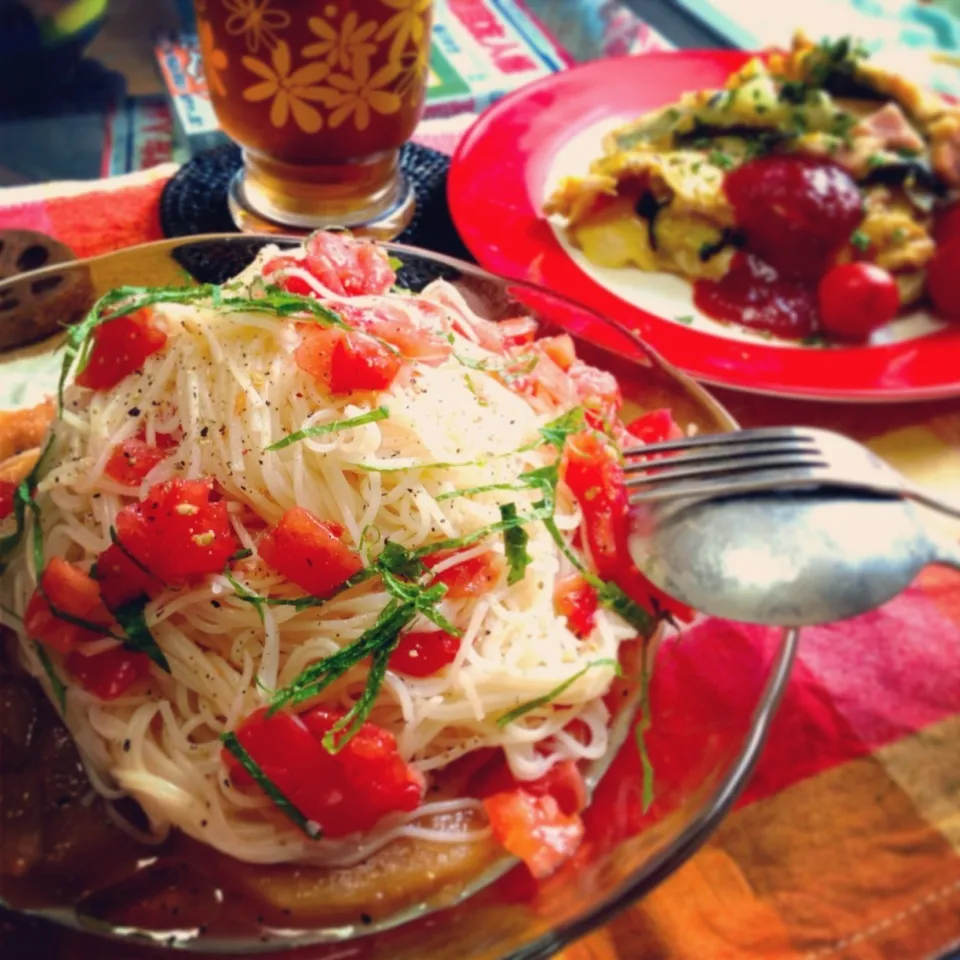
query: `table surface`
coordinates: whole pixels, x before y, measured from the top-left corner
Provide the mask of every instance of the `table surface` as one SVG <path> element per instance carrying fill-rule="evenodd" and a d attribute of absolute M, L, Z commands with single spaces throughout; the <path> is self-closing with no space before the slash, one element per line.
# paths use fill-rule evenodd
<path fill-rule="evenodd" d="M 100 177 L 104 161 L 104 129 L 106 118 L 124 102 L 162 98 L 163 88 L 153 59 L 153 39 L 157 32 L 178 29 L 184 4 L 175 0 L 112 0 L 108 22 L 95 40 L 67 90 L 53 101 L 0 105 L 0 186 L 14 186 L 51 180 Z M 938 416 L 960 413 L 960 400 L 886 407 L 879 414 L 866 414 L 863 407 L 766 399 L 718 389 L 716 395 L 744 425 L 798 422 L 844 430 L 858 437 L 877 433 L 873 417 L 880 415 L 889 430 L 923 424 Z M 604 24 L 609 24 L 612 4 L 591 0 L 526 0 L 526 4 L 577 61 L 591 60 L 604 54 Z M 730 47 L 731 41 L 690 14 L 682 3 L 669 0 L 629 0 L 627 5 L 670 44 L 679 47 Z M 643 940 L 646 921 L 642 909 L 632 909 L 564 953 L 565 960 L 612 960 L 639 956 L 635 945 Z M 697 857 L 685 871 L 697 871 Z M 667 897 L 673 878 L 663 886 Z"/>

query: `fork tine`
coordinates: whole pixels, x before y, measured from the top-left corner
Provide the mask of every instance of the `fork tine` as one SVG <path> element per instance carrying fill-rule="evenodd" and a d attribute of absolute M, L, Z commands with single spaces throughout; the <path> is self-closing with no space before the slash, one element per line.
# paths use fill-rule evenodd
<path fill-rule="evenodd" d="M 670 441 L 625 448 L 622 453 L 626 456 L 639 456 L 709 446 L 723 446 L 733 444 L 745 444 L 761 441 L 790 441 L 816 444 L 816 439 L 809 431 L 799 428 L 764 427 L 721 434 L 702 434 Z"/>
<path fill-rule="evenodd" d="M 703 446 L 677 452 L 674 456 L 656 460 L 636 459 L 624 464 L 624 472 L 628 474 L 638 472 L 657 471 L 674 466 L 697 463 L 706 463 L 723 460 L 745 459 L 775 454 L 811 455 L 817 452 L 816 448 L 805 445 L 802 441 L 785 439 L 781 441 L 762 440 L 749 444 L 728 444 L 716 446 Z"/>
<path fill-rule="evenodd" d="M 814 477 L 785 481 L 782 471 L 772 469 L 758 474 L 750 474 L 739 477 L 727 477 L 702 480 L 698 482 L 674 483 L 635 492 L 631 491 L 629 502 L 633 505 L 677 499 L 704 497 L 718 497 L 739 494 L 764 492 L 774 490 L 797 490 L 819 486 L 821 481 Z"/>
<path fill-rule="evenodd" d="M 773 454 L 756 457 L 726 458 L 687 466 L 687 458 L 677 458 L 677 466 L 671 466 L 669 461 L 653 475 L 632 475 L 626 481 L 626 486 L 633 488 L 645 486 L 667 486 L 679 480 L 725 474 L 747 474 L 759 471 L 792 468 L 808 468 L 827 467 L 827 462 L 815 451 L 808 454 Z"/>

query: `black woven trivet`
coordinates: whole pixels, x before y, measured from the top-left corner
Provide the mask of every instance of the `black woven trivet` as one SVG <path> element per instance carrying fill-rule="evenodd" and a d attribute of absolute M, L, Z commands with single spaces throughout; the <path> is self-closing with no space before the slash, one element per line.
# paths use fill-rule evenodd
<path fill-rule="evenodd" d="M 185 164 L 166 185 L 161 196 L 160 211 L 162 229 L 168 237 L 176 237 L 236 231 L 228 209 L 227 192 L 229 181 L 242 164 L 240 149 L 232 144 L 226 144 L 197 155 Z M 417 201 L 416 209 L 411 223 L 397 239 L 401 242 L 472 261 L 453 225 L 446 202 L 446 183 L 450 160 L 443 153 L 409 142 L 401 151 L 401 166 L 414 185 Z"/>

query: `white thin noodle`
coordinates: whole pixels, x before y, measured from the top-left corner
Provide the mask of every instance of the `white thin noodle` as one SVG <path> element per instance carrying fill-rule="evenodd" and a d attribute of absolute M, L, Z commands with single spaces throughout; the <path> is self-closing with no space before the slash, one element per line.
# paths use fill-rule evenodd
<path fill-rule="evenodd" d="M 300 336 L 296 323 L 268 315 L 219 312 L 209 306 L 165 305 L 156 308 L 169 337 L 166 347 L 108 393 L 68 388 L 65 415 L 56 424 L 55 464 L 39 485 L 45 556 L 61 556 L 87 569 L 110 542 L 109 530 L 122 507 L 155 483 L 177 475 L 215 477 L 229 499 L 252 507 L 269 524 L 296 504 L 343 526 L 355 546 L 371 523 L 380 533 L 376 554 L 387 538 L 412 549 L 498 521 L 500 503 L 515 502 L 521 514 L 537 499 L 536 493 L 501 491 L 438 501 L 441 493 L 476 485 L 509 482 L 556 457 L 551 447 L 515 452 L 538 439 L 538 427 L 565 411 L 539 398 L 535 406 L 490 375 L 449 358 L 436 367 L 418 363 L 389 390 L 374 397 L 331 397 L 293 361 Z M 318 609 L 271 608 L 264 625 L 253 606 L 238 599 L 223 575 L 177 591 L 169 590 L 147 605 L 147 623 L 171 665 L 171 676 L 157 669 L 116 700 L 105 702 L 69 683 L 66 719 L 98 791 L 111 798 L 127 792 L 140 802 L 159 836 L 173 826 L 243 861 L 354 864 L 396 837 L 461 840 L 485 834 L 438 831 L 423 819 L 432 813 L 478 809 L 474 799 L 424 803 L 415 813 L 390 815 L 365 836 L 310 841 L 257 791 L 235 789 L 227 780 L 218 737 L 264 703 L 263 689 L 289 684 L 304 668 L 358 638 L 390 599 L 373 581 Z M 617 657 L 619 645 L 635 634 L 622 620 L 602 610 L 591 637 L 579 640 L 553 611 L 554 584 L 570 567 L 540 523 L 528 525 L 530 564 L 522 580 L 508 587 L 505 576 L 481 598 L 443 602 L 443 611 L 465 631 L 459 655 L 450 667 L 423 680 L 389 672 L 371 719 L 395 733 L 402 756 L 423 772 L 428 783 L 455 759 L 481 747 L 501 747 L 517 778 L 537 778 L 562 759 L 597 758 L 607 749 L 609 716 L 602 700 L 614 673 L 607 666 L 588 670 L 553 703 L 500 728 L 495 720 L 518 705 L 547 694 L 594 660 Z M 454 354 L 496 364 L 499 358 L 479 346 L 470 324 L 478 322 L 454 288 L 439 280 L 419 296 L 337 297 L 300 271 L 325 300 L 371 305 L 452 337 Z M 120 486 L 103 474 L 112 446 L 140 430 L 183 436 L 182 442 L 137 490 Z M 390 418 L 266 452 L 264 448 L 296 430 L 365 413 L 375 405 L 387 406 Z M 3 579 L 2 602 L 21 617 L 36 584 L 29 550 L 22 548 Z M 354 668 L 324 693 L 323 702 L 347 708 L 363 687 L 367 665 Z M 240 576 L 258 594 L 296 593 L 277 573 L 255 562 Z M 20 627 L 23 660 L 51 692 L 39 660 Z M 561 496 L 557 523 L 567 531 L 580 524 L 575 504 Z M 590 735 L 586 743 L 561 731 L 576 716 Z M 499 535 L 463 555 L 505 548 Z M 236 511 L 231 518 L 244 544 L 255 544 Z M 422 470 L 419 465 L 437 462 L 464 463 L 454 468 Z M 62 678 L 68 676 L 57 653 L 50 654 Z"/>

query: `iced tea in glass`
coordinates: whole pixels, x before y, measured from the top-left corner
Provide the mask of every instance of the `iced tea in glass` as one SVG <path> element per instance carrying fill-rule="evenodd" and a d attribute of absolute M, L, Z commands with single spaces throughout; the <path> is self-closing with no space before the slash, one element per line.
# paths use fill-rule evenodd
<path fill-rule="evenodd" d="M 399 170 L 399 150 L 414 130 L 422 112 L 429 60 L 432 0 L 195 0 L 198 32 L 211 101 L 223 130 L 243 148 L 244 167 L 230 186 L 231 210 L 239 227 L 258 230 L 341 226 L 381 236 L 395 235 L 408 223 L 413 211 L 413 191 Z"/>

